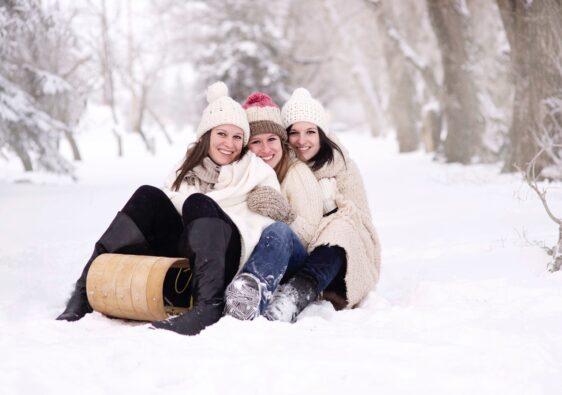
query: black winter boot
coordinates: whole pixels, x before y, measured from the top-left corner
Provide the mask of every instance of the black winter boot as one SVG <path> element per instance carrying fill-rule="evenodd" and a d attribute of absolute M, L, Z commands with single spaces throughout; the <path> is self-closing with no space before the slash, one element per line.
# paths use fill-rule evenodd
<path fill-rule="evenodd" d="M 269 320 L 277 320 L 287 322 L 295 322 L 297 317 L 308 305 L 316 300 L 318 296 L 317 287 L 317 281 L 309 277 L 297 274 L 286 283 L 278 287 L 272 297 L 271 301 L 263 315 Z"/>
<path fill-rule="evenodd" d="M 232 233 L 232 229 L 230 225 L 221 219 L 204 217 L 193 220 L 188 226 L 188 241 L 190 249 L 194 255 L 192 266 L 192 289 L 195 307 L 191 310 L 178 316 L 162 321 L 156 321 L 151 324 L 156 328 L 169 330 L 186 335 L 196 335 L 206 327 L 215 323 L 221 318 L 224 305 L 224 291 L 226 286 L 225 271 L 225 265 L 227 249 Z"/>
<path fill-rule="evenodd" d="M 122 212 L 118 212 L 106 231 L 95 245 L 94 251 L 83 270 L 82 274 L 75 284 L 75 288 L 67 304 L 65 311 L 57 317 L 57 320 L 75 321 L 81 319 L 84 315 L 93 311 L 87 299 L 86 284 L 86 280 L 89 269 L 93 261 L 100 255 L 104 253 L 113 253 L 117 252 L 137 254 L 145 254 L 149 252 L 149 247 L 144 236 L 135 223 L 130 217 Z"/>

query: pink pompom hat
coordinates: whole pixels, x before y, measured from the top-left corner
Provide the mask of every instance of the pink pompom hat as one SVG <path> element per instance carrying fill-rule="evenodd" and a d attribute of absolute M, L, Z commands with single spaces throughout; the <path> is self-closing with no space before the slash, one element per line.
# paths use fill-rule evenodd
<path fill-rule="evenodd" d="M 245 109 L 250 128 L 250 137 L 266 133 L 272 133 L 278 135 L 282 141 L 287 141 L 287 131 L 282 127 L 281 113 L 279 108 L 267 94 L 260 92 L 254 92 L 248 96 L 248 97 L 242 106 Z"/>

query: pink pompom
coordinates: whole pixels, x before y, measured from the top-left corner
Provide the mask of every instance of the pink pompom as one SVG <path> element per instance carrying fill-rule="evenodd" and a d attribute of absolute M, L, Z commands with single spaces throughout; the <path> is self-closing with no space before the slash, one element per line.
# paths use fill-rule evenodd
<path fill-rule="evenodd" d="M 248 97 L 242 106 L 245 110 L 250 107 L 278 107 L 267 94 L 260 92 L 254 92 Z"/>

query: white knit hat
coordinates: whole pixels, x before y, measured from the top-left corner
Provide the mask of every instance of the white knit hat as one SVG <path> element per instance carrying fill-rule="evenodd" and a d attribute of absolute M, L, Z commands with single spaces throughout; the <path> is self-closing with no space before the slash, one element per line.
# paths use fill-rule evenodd
<path fill-rule="evenodd" d="M 284 127 L 287 128 L 297 122 L 309 122 L 315 124 L 325 132 L 327 133 L 328 121 L 328 116 L 321 103 L 312 97 L 310 93 L 307 89 L 300 87 L 295 90 L 289 99 L 282 108 L 281 115 Z"/>
<path fill-rule="evenodd" d="M 244 145 L 248 144 L 249 136 L 249 125 L 245 111 L 241 105 L 228 96 L 228 88 L 223 82 L 219 81 L 209 86 L 206 91 L 208 106 L 204 109 L 202 117 L 196 132 L 197 138 L 199 138 L 208 131 L 217 126 L 227 124 L 238 126 L 244 131 Z"/>

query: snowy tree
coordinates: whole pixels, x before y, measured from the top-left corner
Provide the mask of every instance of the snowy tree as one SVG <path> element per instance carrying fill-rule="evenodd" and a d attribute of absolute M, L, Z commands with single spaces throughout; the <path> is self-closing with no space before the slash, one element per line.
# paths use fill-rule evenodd
<path fill-rule="evenodd" d="M 343 96 L 346 87 L 350 82 L 346 77 L 348 69 L 342 70 L 339 61 L 340 46 L 338 41 L 333 39 L 333 32 L 331 24 L 326 16 L 326 10 L 322 0 L 311 0 L 306 2 L 293 1 L 289 3 L 283 35 L 287 46 L 287 61 L 286 70 L 288 87 L 292 90 L 301 86 L 307 87 L 321 102 L 328 106 L 339 97 Z M 306 23 L 303 22 L 303 15 L 306 15 Z M 335 74 L 339 78 L 332 78 Z M 344 67 L 348 67 L 347 61 Z M 331 83 L 326 83 L 327 79 Z"/>
<path fill-rule="evenodd" d="M 340 42 L 343 60 L 351 77 L 351 81 L 353 85 L 355 96 L 360 103 L 363 110 L 363 114 L 373 136 L 377 136 L 381 135 L 380 129 L 384 115 L 382 109 L 381 99 L 372 75 L 369 71 L 369 61 L 365 57 L 356 35 L 350 29 L 351 21 L 349 16 L 342 17 L 341 11 L 337 6 L 337 2 L 332 0 L 325 0 L 323 1 L 328 21 L 331 23 L 331 29 L 335 34 L 335 36 Z M 364 7 L 360 3 L 359 7 Z"/>
<path fill-rule="evenodd" d="M 61 136 L 66 136 L 70 143 L 76 159 L 80 158 L 69 124 L 72 119 L 76 119 L 82 108 L 74 95 L 74 88 L 66 78 L 72 74 L 80 62 L 77 56 L 68 55 L 69 48 L 68 44 L 72 39 L 71 34 L 63 27 L 58 14 L 42 9 L 37 1 L 29 0 L 13 0 L 0 3 L 0 20 L 2 40 L 0 44 L 0 132 L 3 136 L 0 140 L 2 149 L 14 152 L 19 158 L 25 170 L 43 169 L 56 172 L 69 173 L 73 168 L 58 152 L 58 141 Z M 66 74 L 62 74 L 61 69 L 66 66 Z M 70 58 L 74 60 L 74 65 L 67 62 Z"/>
<path fill-rule="evenodd" d="M 115 58 L 115 44 L 113 39 L 115 27 L 111 28 L 115 18 L 108 10 L 106 0 L 88 0 L 86 7 L 78 7 L 77 11 L 81 18 L 81 22 L 90 26 L 90 30 L 86 29 L 81 33 L 80 37 L 82 45 L 86 47 L 88 52 L 93 56 L 89 63 L 90 71 L 94 81 L 92 85 L 100 87 L 101 99 L 101 103 L 109 108 L 112 118 L 113 123 L 111 130 L 116 142 L 118 156 L 123 156 L 124 150 L 123 138 L 119 124 L 119 118 L 117 113 L 116 86 L 117 62 Z"/>
<path fill-rule="evenodd" d="M 485 0 L 474 0 L 465 2 L 470 12 L 472 63 L 471 69 L 478 92 L 479 106 L 485 125 L 482 143 L 485 148 L 480 159 L 484 161 L 494 161 L 505 160 L 505 154 L 508 143 L 508 132 L 511 121 L 513 93 L 512 75 L 510 69 L 509 46 L 499 11 L 496 3 Z"/>
<path fill-rule="evenodd" d="M 412 66 L 406 62 L 400 48 L 396 43 L 399 36 L 397 30 L 392 6 L 389 1 L 368 2 L 376 7 L 377 24 L 383 38 L 383 52 L 387 67 L 387 71 L 392 88 L 389 93 L 389 101 L 388 108 L 397 137 L 400 152 L 410 152 L 419 149 L 419 134 L 417 124 L 419 117 L 419 105 L 416 101 L 415 75 L 411 72 Z"/>
<path fill-rule="evenodd" d="M 468 23 L 469 13 L 464 0 L 427 0 L 427 5 L 432 27 L 435 32 L 441 53 L 443 68 L 444 106 L 444 116 L 447 127 L 447 134 L 444 144 L 445 159 L 449 162 L 471 163 L 483 151 L 482 140 L 484 128 L 483 119 L 480 112 L 478 98 L 478 92 L 471 69 L 471 52 L 468 30 Z"/>
<path fill-rule="evenodd" d="M 50 171 L 68 173 L 73 169 L 69 163 L 61 157 L 58 152 L 57 141 L 58 135 L 66 130 L 67 126 L 51 117 L 38 108 L 38 103 L 28 94 L 18 86 L 0 75 L 0 147 L 9 149 L 17 155 L 26 171 L 31 171 L 38 167 Z"/>
<path fill-rule="evenodd" d="M 196 39 L 199 45 L 197 53 L 190 54 L 195 63 L 204 87 L 217 80 L 223 80 L 229 87 L 231 96 L 236 100 L 243 101 L 251 91 L 259 90 L 266 92 L 277 102 L 281 102 L 287 97 L 286 84 L 287 77 L 285 65 L 286 48 L 283 35 L 285 2 L 278 0 L 270 1 L 232 0 L 211 0 L 202 3 L 196 11 L 196 23 L 200 24 Z M 185 47 L 183 51 L 190 51 L 190 47 Z"/>
<path fill-rule="evenodd" d="M 440 149 L 442 126 L 442 110 L 445 106 L 445 97 L 442 85 L 438 80 L 441 70 L 441 65 L 435 57 L 437 44 L 429 22 L 427 13 L 421 3 L 409 4 L 406 8 L 400 3 L 378 0 L 364 0 L 376 13 L 378 29 L 381 33 L 382 49 L 386 63 L 386 69 L 389 79 L 389 98 L 388 111 L 393 122 L 393 126 L 396 130 L 401 152 L 412 150 L 421 136 L 426 151 L 432 152 Z M 406 22 L 416 20 L 421 22 L 415 26 Z M 420 129 L 420 133 L 415 129 Z"/>
<path fill-rule="evenodd" d="M 511 50 L 511 59 L 513 76 L 515 87 L 515 95 L 513 103 L 513 118 L 509 133 L 510 147 L 504 170 L 513 171 L 516 167 L 524 169 L 539 149 L 540 142 L 550 140 L 560 144 L 562 136 L 562 3 L 558 0 L 527 1 L 522 0 L 497 0 Z M 561 156 L 553 151 L 550 155 L 543 155 L 536 164 L 537 172 L 550 165 L 556 166 L 556 158 Z"/>

